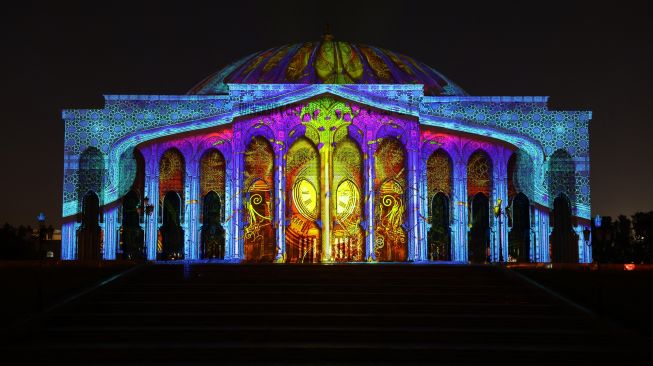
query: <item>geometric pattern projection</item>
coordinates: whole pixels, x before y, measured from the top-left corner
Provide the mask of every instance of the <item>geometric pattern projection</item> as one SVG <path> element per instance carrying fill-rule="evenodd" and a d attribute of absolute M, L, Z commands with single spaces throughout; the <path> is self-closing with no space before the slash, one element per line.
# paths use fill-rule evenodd
<path fill-rule="evenodd" d="M 497 96 L 484 97 L 470 96 L 444 76 L 416 60 L 382 48 L 325 40 L 270 49 L 228 66 L 193 89 L 188 95 L 106 95 L 104 108 L 64 110 L 62 116 L 65 121 L 64 154 L 63 213 L 65 220 L 62 250 L 64 258 L 75 258 L 77 216 L 82 210 L 82 198 L 90 191 L 97 193 L 101 211 L 105 258 L 114 258 L 120 224 L 117 204 L 133 187 L 137 189 L 141 199 L 158 197 L 152 221 L 143 215 L 147 256 L 153 260 L 165 194 L 175 192 L 179 199 L 167 206 L 177 209 L 184 254 L 187 258 L 197 258 L 204 196 L 213 191 L 211 211 L 225 230 L 225 257 L 261 261 L 295 261 L 314 260 L 341 261 L 426 259 L 427 228 L 435 227 L 430 214 L 437 207 L 439 242 L 452 244 L 443 257 L 467 261 L 467 233 L 475 214 L 487 222 L 485 206 L 493 207 L 499 197 L 507 206 L 519 192 L 528 197 L 532 260 L 549 260 L 548 233 L 554 198 L 562 194 L 568 198 L 575 231 L 582 230 L 590 217 L 589 152 L 588 125 L 592 112 L 550 110 L 547 97 Z M 487 229 L 489 246 L 481 259 L 498 260 L 496 243 L 508 234 L 492 218 Z M 299 242 L 289 236 L 291 222 L 303 221 Z M 589 261 L 591 250 L 579 242 L 579 261 Z M 310 160 L 305 160 L 295 143 L 312 147 Z M 440 131 L 447 138 L 431 140 L 429 129 Z M 481 211 L 469 211 L 476 193 L 486 196 L 475 201 Z M 224 132 L 218 141 L 211 133 L 218 127 Z M 143 160 L 136 162 L 133 151 L 143 152 Z M 166 143 L 177 138 L 181 143 Z"/>

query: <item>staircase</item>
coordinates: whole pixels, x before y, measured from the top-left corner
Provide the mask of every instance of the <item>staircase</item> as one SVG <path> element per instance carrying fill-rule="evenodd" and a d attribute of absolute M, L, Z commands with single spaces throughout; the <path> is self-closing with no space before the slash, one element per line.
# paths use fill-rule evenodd
<path fill-rule="evenodd" d="M 148 364 L 236 363 L 313 364 L 404 364 L 408 363 L 485 365 L 490 364 L 589 364 L 593 362 L 621 364 L 645 356 L 640 338 L 609 326 L 503 269 L 494 266 L 369 264 L 351 265 L 263 265 L 187 264 L 152 264 L 136 270 L 49 313 L 31 327 L 13 336 L 7 350 L 18 362 Z"/>

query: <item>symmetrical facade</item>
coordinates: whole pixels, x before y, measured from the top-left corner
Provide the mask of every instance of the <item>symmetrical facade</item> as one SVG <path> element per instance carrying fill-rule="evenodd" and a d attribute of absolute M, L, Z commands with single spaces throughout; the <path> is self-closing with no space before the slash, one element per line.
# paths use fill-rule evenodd
<path fill-rule="evenodd" d="M 588 232 L 590 213 L 588 125 L 591 112 L 549 110 L 546 97 L 472 97 L 433 69 L 408 57 L 374 47 L 333 41 L 328 35 L 319 41 L 270 49 L 245 58 L 206 79 L 186 95 L 108 95 L 103 110 L 65 110 L 65 149 L 62 254 L 63 259 L 142 257 L 149 259 L 220 259 L 240 261 L 302 263 L 379 261 L 528 262 L 592 262 Z"/>

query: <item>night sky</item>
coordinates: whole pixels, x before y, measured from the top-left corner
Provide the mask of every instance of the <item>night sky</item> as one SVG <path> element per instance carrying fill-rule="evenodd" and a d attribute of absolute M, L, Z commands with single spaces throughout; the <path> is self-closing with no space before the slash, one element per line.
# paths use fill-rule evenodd
<path fill-rule="evenodd" d="M 653 176 L 653 121 L 651 117 L 653 74 L 652 9 L 646 5 L 637 6 L 620 1 L 612 5 L 620 8 L 595 8 L 567 3 L 558 6 L 548 2 L 523 2 L 507 5 L 492 4 L 479 6 L 467 1 L 457 7 L 434 1 L 421 4 L 403 0 L 385 4 L 374 2 L 366 5 L 335 1 L 303 2 L 281 5 L 274 2 L 232 1 L 230 5 L 192 4 L 188 0 L 172 3 L 116 4 L 109 8 L 76 4 L 64 6 L 50 4 L 5 6 L 0 24 L 2 43 L 2 131 L 0 135 L 1 177 L 0 224 L 35 224 L 38 212 L 45 211 L 49 222 L 60 226 L 62 188 L 64 124 L 60 117 L 64 108 L 103 108 L 103 94 L 183 94 L 208 75 L 245 56 L 270 47 L 319 39 L 326 22 L 330 23 L 335 39 L 374 45 L 408 55 L 437 69 L 472 95 L 548 95 L 550 109 L 594 111 L 590 127 L 592 214 L 614 215 L 653 210 L 653 192 L 650 187 Z"/>

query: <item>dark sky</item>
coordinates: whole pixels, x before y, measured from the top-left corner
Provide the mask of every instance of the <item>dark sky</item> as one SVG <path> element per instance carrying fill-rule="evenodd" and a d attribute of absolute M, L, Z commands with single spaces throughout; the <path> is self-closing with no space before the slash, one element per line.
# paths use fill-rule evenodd
<path fill-rule="evenodd" d="M 473 95 L 549 95 L 551 109 L 593 110 L 593 117 L 590 125 L 592 212 L 606 215 L 629 214 L 643 210 L 653 210 L 653 191 L 650 187 L 653 176 L 653 122 L 651 115 L 653 76 L 652 9 L 646 5 L 635 5 L 620 1 L 599 9 L 569 1 L 559 5 L 544 1 L 483 5 L 465 2 L 456 7 L 440 1 L 419 3 L 403 0 L 386 3 L 374 2 L 366 4 L 332 1 L 286 3 L 242 1 L 195 3 L 188 1 L 141 3 L 118 3 L 109 8 L 76 4 L 62 5 L 42 4 L 4 8 L 0 26 L 2 45 L 2 130 L 0 134 L 0 155 L 3 166 L 0 181 L 0 222 L 34 224 L 38 211 L 44 211 L 51 222 L 60 224 L 61 209 L 64 124 L 59 115 L 63 108 L 102 108 L 102 94 L 182 94 L 209 74 L 246 55 L 272 46 L 319 39 L 325 23 L 330 22 L 335 39 L 371 44 L 411 56 L 439 70 Z"/>

